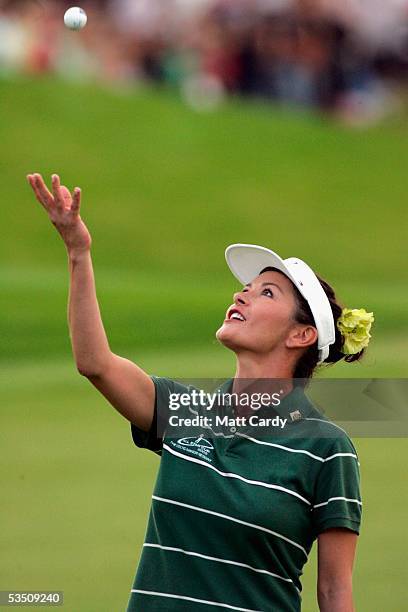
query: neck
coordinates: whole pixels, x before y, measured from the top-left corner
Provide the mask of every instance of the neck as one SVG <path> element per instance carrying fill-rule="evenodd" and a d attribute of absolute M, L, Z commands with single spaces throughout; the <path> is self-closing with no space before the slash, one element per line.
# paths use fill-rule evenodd
<path fill-rule="evenodd" d="M 291 360 L 286 359 L 281 355 L 275 353 L 265 354 L 255 354 L 251 352 L 240 352 L 236 354 L 237 361 L 235 378 L 250 378 L 254 379 L 261 378 L 269 378 L 292 379 L 294 365 Z"/>
<path fill-rule="evenodd" d="M 236 354 L 237 360 L 235 379 L 251 379 L 252 381 L 260 379 L 279 379 L 279 386 L 284 389 L 287 394 L 293 387 L 293 371 L 294 365 L 291 360 L 286 359 L 281 355 L 274 353 L 261 355 L 248 352 L 240 352 Z"/>
<path fill-rule="evenodd" d="M 294 365 L 291 360 L 286 359 L 281 355 L 272 354 L 262 355 L 245 352 L 236 353 L 237 361 L 236 372 L 233 384 L 233 392 L 239 395 L 244 392 L 258 393 L 279 393 L 282 399 L 293 390 L 293 371 Z M 250 409 L 243 409 L 239 408 L 240 412 L 244 413 Z"/>

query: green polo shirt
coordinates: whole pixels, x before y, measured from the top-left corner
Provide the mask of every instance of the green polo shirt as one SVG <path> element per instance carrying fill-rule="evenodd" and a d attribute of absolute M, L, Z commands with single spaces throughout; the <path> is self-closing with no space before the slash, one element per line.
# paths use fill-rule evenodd
<path fill-rule="evenodd" d="M 217 610 L 296 612 L 301 609 L 301 575 L 314 541 L 319 533 L 330 527 L 345 527 L 358 534 L 361 520 L 360 476 L 357 453 L 347 433 L 322 415 L 309 400 L 301 388 L 295 387 L 278 406 L 261 408 L 257 413 L 259 417 L 277 415 L 288 420 L 283 435 L 269 434 L 256 435 L 256 428 L 240 428 L 232 434 L 230 428 L 203 428 L 197 436 L 157 435 L 157 424 L 160 415 L 169 414 L 170 393 L 191 393 L 193 388 L 165 378 L 152 377 L 156 390 L 155 415 L 150 432 L 145 432 L 132 425 L 132 436 L 136 445 L 154 451 L 162 457 L 154 491 L 144 546 L 129 601 L 128 612 L 208 612 Z M 186 406 L 185 414 L 197 412 Z M 231 389 L 231 380 L 222 389 Z"/>

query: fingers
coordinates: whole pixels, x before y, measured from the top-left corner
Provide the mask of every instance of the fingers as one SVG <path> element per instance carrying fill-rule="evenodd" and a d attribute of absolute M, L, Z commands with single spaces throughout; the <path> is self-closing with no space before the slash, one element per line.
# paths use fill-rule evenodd
<path fill-rule="evenodd" d="M 64 210 L 64 201 L 63 194 L 61 188 L 60 181 L 60 177 L 56 174 L 52 174 L 52 190 L 54 198 L 55 205 L 59 213 Z"/>
<path fill-rule="evenodd" d="M 81 192 L 80 188 L 76 187 L 73 192 L 71 208 L 71 213 L 74 215 L 78 215 L 79 213 L 81 197 Z"/>
<path fill-rule="evenodd" d="M 64 209 L 69 211 L 71 207 L 72 199 L 71 193 L 70 192 L 66 186 L 62 185 L 61 186 L 61 193 L 64 204 Z"/>
<path fill-rule="evenodd" d="M 55 202 L 43 179 L 41 175 L 39 174 L 34 174 L 34 178 L 36 186 L 41 197 L 46 204 L 51 205 Z"/>
<path fill-rule="evenodd" d="M 33 174 L 28 174 L 27 179 L 34 192 L 35 195 L 38 201 L 48 210 L 53 206 L 54 200 L 51 194 L 47 188 L 45 184 L 41 175 L 37 173 Z"/>
<path fill-rule="evenodd" d="M 58 212 L 68 211 L 75 216 L 79 214 L 81 198 L 81 189 L 77 187 L 74 190 L 72 196 L 69 191 L 65 186 L 61 186 L 59 176 L 55 174 L 52 175 L 52 195 L 45 184 L 41 174 L 36 173 L 27 175 L 27 180 L 32 188 L 38 201 L 45 207 L 48 212 L 56 208 Z"/>

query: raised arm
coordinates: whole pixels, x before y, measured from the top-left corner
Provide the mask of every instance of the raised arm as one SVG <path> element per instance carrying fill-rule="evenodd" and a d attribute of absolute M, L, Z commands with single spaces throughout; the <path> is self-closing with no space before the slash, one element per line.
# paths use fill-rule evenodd
<path fill-rule="evenodd" d="M 91 236 L 79 213 L 80 209 L 81 191 L 77 187 L 71 195 L 66 187 L 60 185 L 60 178 L 55 174 L 52 178 L 52 194 L 47 188 L 40 174 L 31 174 L 26 177 L 38 200 L 46 210 L 51 221 L 61 236 L 67 249 L 70 278 L 70 285 L 68 307 L 68 322 L 73 353 L 77 368 L 80 374 L 88 378 L 91 382 L 123 416 L 146 432 L 152 424 L 154 404 L 154 386 L 152 380 L 144 371 L 131 361 L 113 353 L 110 349 L 101 316 L 97 298 L 91 254 Z"/>

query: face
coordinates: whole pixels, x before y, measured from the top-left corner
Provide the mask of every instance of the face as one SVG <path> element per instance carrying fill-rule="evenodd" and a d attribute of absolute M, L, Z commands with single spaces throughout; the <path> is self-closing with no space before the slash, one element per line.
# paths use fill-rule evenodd
<path fill-rule="evenodd" d="M 248 351 L 260 354 L 270 353 L 280 347 L 288 345 L 289 340 L 301 326 L 293 319 L 296 311 L 296 301 L 292 283 L 284 274 L 274 271 L 266 271 L 257 277 L 240 291 L 234 295 L 234 303 L 227 311 L 225 319 L 216 336 L 221 343 L 235 352 Z"/>

